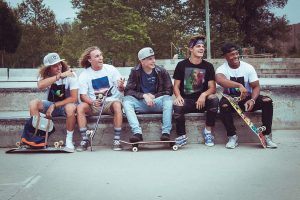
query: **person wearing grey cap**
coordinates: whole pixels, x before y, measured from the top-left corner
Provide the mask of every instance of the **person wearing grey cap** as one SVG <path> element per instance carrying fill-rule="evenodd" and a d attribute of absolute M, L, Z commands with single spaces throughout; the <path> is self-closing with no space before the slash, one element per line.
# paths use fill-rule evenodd
<path fill-rule="evenodd" d="M 221 49 L 226 60 L 224 64 L 217 68 L 216 73 L 216 80 L 219 85 L 223 87 L 223 93 L 235 97 L 239 96 L 241 99 L 238 104 L 245 111 L 252 112 L 258 110 L 262 110 L 262 124 L 267 128 L 263 133 L 265 136 L 268 149 L 269 148 L 277 148 L 277 144 L 272 141 L 271 135 L 271 131 L 273 114 L 273 103 L 271 98 L 267 96 L 260 95 L 260 86 L 258 77 L 254 67 L 251 65 L 239 59 L 239 49 L 237 45 L 230 43 L 225 43 Z M 226 144 L 226 148 L 233 149 L 238 145 L 238 138 L 234 124 L 233 119 L 232 113 L 234 110 L 231 105 L 225 97 L 222 97 L 220 101 L 220 113 L 222 121 L 226 129 L 228 138 L 228 143 Z"/>
<path fill-rule="evenodd" d="M 59 57 L 58 53 L 48 53 L 44 58 L 43 62 L 43 66 L 40 68 L 38 81 L 37 84 L 39 90 L 45 90 L 46 95 L 45 100 L 34 99 L 30 103 L 30 115 L 35 116 L 39 115 L 39 112 L 45 113 L 47 118 L 59 116 L 66 116 L 66 133 L 67 131 L 65 146 L 70 149 L 74 151 L 73 138 L 73 134 L 76 121 L 76 106 L 78 94 L 78 88 L 79 88 L 76 75 L 69 67 L 65 61 Z"/>
<path fill-rule="evenodd" d="M 125 89 L 125 96 L 123 100 L 124 109 L 130 126 L 133 134 L 130 138 L 130 142 L 137 142 L 143 140 L 141 127 L 137 118 L 136 113 L 163 113 L 162 126 L 162 134 L 160 139 L 164 141 L 170 140 L 170 133 L 172 126 L 172 101 L 173 87 L 171 79 L 167 71 L 163 68 L 155 65 L 155 57 L 153 49 L 149 47 L 146 47 L 141 49 L 138 53 L 138 58 L 140 62 L 137 66 L 132 69 Z"/>
<path fill-rule="evenodd" d="M 176 97 L 174 104 L 174 117 L 176 125 L 176 131 L 179 136 L 186 136 L 185 123 L 185 113 L 198 112 L 206 112 L 206 122 L 202 133 L 205 145 L 210 146 L 214 146 L 214 137 L 212 134 L 212 129 L 215 124 L 216 116 L 218 109 L 218 105 L 219 101 L 217 96 L 215 95 L 216 91 L 215 74 L 213 65 L 209 62 L 203 59 L 205 48 L 205 37 L 201 35 L 196 35 L 191 38 L 189 44 L 190 57 L 179 62 L 176 67 L 173 75 L 174 81 L 174 93 Z"/>

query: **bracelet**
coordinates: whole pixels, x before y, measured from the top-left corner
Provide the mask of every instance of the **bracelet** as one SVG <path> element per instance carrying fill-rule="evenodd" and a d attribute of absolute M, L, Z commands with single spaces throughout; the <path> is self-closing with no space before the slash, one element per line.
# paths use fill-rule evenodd
<path fill-rule="evenodd" d="M 55 110 L 57 107 L 55 103 L 53 103 L 54 107 Z"/>
<path fill-rule="evenodd" d="M 254 103 L 252 104 L 255 104 L 255 100 L 251 98 L 250 100 Z"/>

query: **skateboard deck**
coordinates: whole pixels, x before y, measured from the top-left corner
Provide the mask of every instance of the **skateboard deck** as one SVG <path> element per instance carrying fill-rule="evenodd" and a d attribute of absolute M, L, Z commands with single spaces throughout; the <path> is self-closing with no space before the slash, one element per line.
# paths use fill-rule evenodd
<path fill-rule="evenodd" d="M 240 107 L 238 104 L 239 98 L 239 97 L 234 98 L 226 94 L 222 94 L 222 96 L 226 98 L 239 115 L 243 120 L 249 127 L 255 135 L 259 138 L 260 142 L 264 149 L 265 147 L 266 149 L 266 142 L 265 137 L 262 132 L 266 130 L 266 128 L 265 126 L 257 127 L 251 120 L 251 119 L 246 116 L 244 112 Z"/>
<path fill-rule="evenodd" d="M 75 151 L 67 148 L 62 147 L 64 148 L 47 147 L 45 148 L 36 149 L 32 148 L 21 147 L 17 148 L 13 148 L 5 152 L 8 153 L 72 153 Z"/>
<path fill-rule="evenodd" d="M 175 139 L 176 140 L 162 141 L 158 140 L 148 141 L 132 142 L 128 142 L 123 140 L 119 140 L 121 141 L 119 142 L 127 145 L 131 145 L 131 149 L 133 152 L 137 152 L 139 150 L 139 146 L 142 145 L 147 145 L 164 144 L 169 144 L 170 147 L 175 151 L 177 151 L 180 147 L 184 146 L 187 142 L 187 138 L 188 139 L 186 136 L 182 136 Z"/>
<path fill-rule="evenodd" d="M 62 147 L 63 143 L 63 141 L 58 141 L 60 142 L 54 142 L 54 147 L 35 148 L 34 148 L 27 145 L 20 144 L 20 142 L 17 142 L 16 144 L 17 148 L 12 148 L 5 152 L 8 153 L 73 153 L 74 151 L 74 150 L 64 147 Z"/>

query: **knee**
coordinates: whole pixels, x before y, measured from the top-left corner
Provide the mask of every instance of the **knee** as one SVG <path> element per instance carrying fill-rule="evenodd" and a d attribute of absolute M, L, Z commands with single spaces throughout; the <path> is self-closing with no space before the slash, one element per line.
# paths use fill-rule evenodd
<path fill-rule="evenodd" d="M 122 114 L 122 107 L 121 102 L 115 101 L 117 102 L 113 102 L 111 106 L 112 110 L 114 114 Z"/>
<path fill-rule="evenodd" d="M 174 115 L 174 119 L 177 119 L 181 117 L 184 113 L 184 111 L 183 106 L 181 106 L 173 105 Z"/>
<path fill-rule="evenodd" d="M 210 94 L 212 95 L 209 95 L 207 99 L 208 99 L 210 105 L 209 107 L 209 111 L 216 112 L 218 111 L 219 100 L 217 96 L 214 94 Z"/>
<path fill-rule="evenodd" d="M 173 107 L 173 103 L 172 98 L 171 96 L 164 96 L 163 101 L 163 106 L 165 107 L 172 108 Z"/>
<path fill-rule="evenodd" d="M 270 97 L 266 96 L 265 95 L 262 99 L 262 101 L 265 103 L 269 103 L 267 104 L 271 103 L 272 105 L 273 101 Z"/>
<path fill-rule="evenodd" d="M 35 100 L 31 100 L 29 104 L 30 109 L 31 108 L 36 107 L 38 107 L 41 102 L 39 99 L 33 99 Z"/>
<path fill-rule="evenodd" d="M 65 106 L 65 112 L 67 116 L 68 117 L 75 116 L 76 110 L 76 105 L 71 103 L 66 105 Z"/>
<path fill-rule="evenodd" d="M 223 103 L 225 104 L 220 105 L 220 112 L 225 113 L 226 112 L 230 112 L 230 107 L 228 103 Z"/>
<path fill-rule="evenodd" d="M 77 109 L 77 114 L 80 115 L 85 114 L 86 107 L 90 106 L 89 105 L 85 103 L 81 103 L 77 106 L 76 111 Z"/>
<path fill-rule="evenodd" d="M 124 109 L 129 107 L 133 107 L 133 99 L 132 98 L 134 97 L 129 96 L 125 96 L 123 100 L 123 103 Z"/>

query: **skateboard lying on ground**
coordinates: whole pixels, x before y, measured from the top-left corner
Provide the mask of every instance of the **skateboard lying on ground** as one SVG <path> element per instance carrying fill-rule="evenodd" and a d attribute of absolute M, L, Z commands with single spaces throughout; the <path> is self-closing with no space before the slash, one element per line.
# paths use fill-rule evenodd
<path fill-rule="evenodd" d="M 239 96 L 234 98 L 226 94 L 222 94 L 222 96 L 226 98 L 239 115 L 242 118 L 252 131 L 259 139 L 264 149 L 265 147 L 266 149 L 266 141 L 265 137 L 262 132 L 266 130 L 266 127 L 264 126 L 258 127 L 247 117 L 243 111 L 239 106 L 238 103 L 240 100 Z"/>
<path fill-rule="evenodd" d="M 61 146 L 65 143 L 62 141 L 58 141 L 60 142 L 54 142 L 54 147 L 50 147 L 36 148 L 31 147 L 27 145 L 21 144 L 18 142 L 16 143 L 17 147 L 18 148 L 13 148 L 5 152 L 8 153 L 73 153 L 74 151 L 74 150 L 64 147 Z"/>
<path fill-rule="evenodd" d="M 133 142 L 129 142 L 121 140 L 120 139 L 120 143 L 126 144 L 127 145 L 131 145 L 131 149 L 133 152 L 137 152 L 139 150 L 139 146 L 142 145 L 146 145 L 169 144 L 170 147 L 175 151 L 179 150 L 177 149 L 183 146 L 187 143 L 187 139 L 189 139 L 184 135 L 179 137 L 174 140 L 166 141 L 159 141 L 161 140 L 153 141 L 147 141 Z"/>

